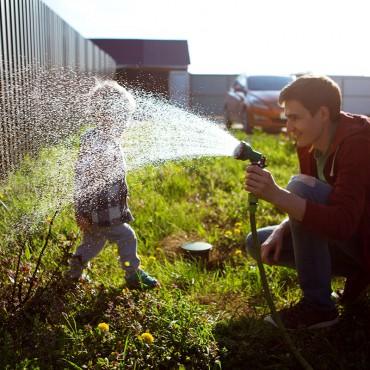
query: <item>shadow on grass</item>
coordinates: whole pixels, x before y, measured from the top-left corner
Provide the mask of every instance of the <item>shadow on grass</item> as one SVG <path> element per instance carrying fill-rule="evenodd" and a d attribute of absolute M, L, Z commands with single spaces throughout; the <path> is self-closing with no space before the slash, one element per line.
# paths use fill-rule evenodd
<path fill-rule="evenodd" d="M 362 370 L 369 369 L 370 359 L 370 299 L 368 298 L 351 307 L 342 308 L 340 322 L 335 326 L 330 328 L 314 330 L 302 330 L 289 332 L 297 348 L 315 370 L 344 369 Z M 236 319 L 221 322 L 216 325 L 215 335 L 221 354 L 222 369 L 245 370 L 271 369 L 278 370 L 297 369 L 301 367 L 287 348 L 277 329 L 259 319 L 248 317 L 241 317 Z"/>

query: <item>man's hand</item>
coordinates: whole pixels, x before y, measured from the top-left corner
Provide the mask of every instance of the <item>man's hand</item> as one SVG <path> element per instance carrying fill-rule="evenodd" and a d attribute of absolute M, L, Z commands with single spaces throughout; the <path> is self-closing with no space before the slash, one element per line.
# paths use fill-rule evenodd
<path fill-rule="evenodd" d="M 261 246 L 261 258 L 263 263 L 271 265 L 277 264 L 279 260 L 283 244 L 283 238 L 286 232 L 287 224 L 288 223 L 284 222 L 274 229 L 274 230 Z"/>
<path fill-rule="evenodd" d="M 263 169 L 256 165 L 251 165 L 247 167 L 246 173 L 245 184 L 245 189 L 260 198 L 269 202 L 273 203 L 277 197 L 280 190 L 278 186 L 275 182 L 273 177 L 269 171 L 265 169 Z"/>
<path fill-rule="evenodd" d="M 260 198 L 271 203 L 283 211 L 289 214 L 289 216 L 299 221 L 302 221 L 306 210 L 306 199 L 303 198 L 280 187 L 275 183 L 274 179 L 269 171 L 265 169 L 263 169 L 256 165 L 251 165 L 247 167 L 245 182 L 245 189 Z"/>

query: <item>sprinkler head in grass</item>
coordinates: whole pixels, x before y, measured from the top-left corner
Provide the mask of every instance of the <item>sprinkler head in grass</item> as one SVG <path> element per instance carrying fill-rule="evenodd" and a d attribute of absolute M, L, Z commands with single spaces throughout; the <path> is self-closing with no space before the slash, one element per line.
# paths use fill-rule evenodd
<path fill-rule="evenodd" d="M 194 241 L 196 242 L 191 242 L 183 244 L 181 247 L 184 253 L 184 256 L 189 258 L 193 260 L 199 260 L 197 261 L 207 262 L 209 261 L 210 253 L 212 246 L 211 244 L 201 241 Z"/>

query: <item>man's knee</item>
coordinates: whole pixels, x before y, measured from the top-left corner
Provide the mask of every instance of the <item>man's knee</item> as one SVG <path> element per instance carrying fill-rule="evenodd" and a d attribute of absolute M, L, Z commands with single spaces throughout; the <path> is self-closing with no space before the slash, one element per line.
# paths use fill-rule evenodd
<path fill-rule="evenodd" d="M 304 197 L 310 193 L 310 189 L 311 190 L 311 192 L 315 185 L 315 178 L 309 176 L 303 175 L 298 175 L 291 177 L 287 186 L 287 190 L 299 196 Z"/>
<path fill-rule="evenodd" d="M 300 175 L 293 176 L 288 183 L 287 188 L 290 192 L 299 196 L 306 199 L 313 200 L 324 201 L 326 196 L 329 192 L 329 187 L 328 185 L 313 177 L 302 174 L 298 174 Z"/>

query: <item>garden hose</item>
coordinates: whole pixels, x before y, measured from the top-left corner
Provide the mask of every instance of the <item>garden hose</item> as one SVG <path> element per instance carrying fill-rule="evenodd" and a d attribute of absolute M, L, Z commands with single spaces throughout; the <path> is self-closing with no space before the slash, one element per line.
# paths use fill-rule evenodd
<path fill-rule="evenodd" d="M 311 366 L 300 353 L 294 344 L 291 338 L 288 334 L 276 309 L 269 287 L 264 267 L 262 262 L 261 255 L 261 246 L 259 242 L 257 234 L 256 221 L 256 212 L 258 204 L 258 198 L 251 193 L 248 194 L 249 210 L 249 215 L 252 238 L 253 244 L 253 248 L 255 252 L 257 264 L 260 276 L 265 297 L 271 312 L 273 319 L 281 333 L 290 350 L 301 365 L 305 369 L 310 370 L 314 369 Z"/>
<path fill-rule="evenodd" d="M 310 364 L 303 357 L 295 346 L 290 336 L 289 336 L 277 311 L 270 291 L 266 275 L 261 256 L 261 246 L 258 239 L 256 223 L 256 214 L 258 203 L 258 198 L 253 194 L 249 192 L 248 196 L 250 223 L 254 253 L 255 252 L 258 269 L 265 297 L 271 312 L 273 318 L 280 332 L 288 347 L 297 360 L 305 370 L 313 370 Z M 234 151 L 234 158 L 241 160 L 248 160 L 253 164 L 257 165 L 262 168 L 266 167 L 265 158 L 262 154 L 252 149 L 252 148 L 248 143 L 241 141 Z"/>

